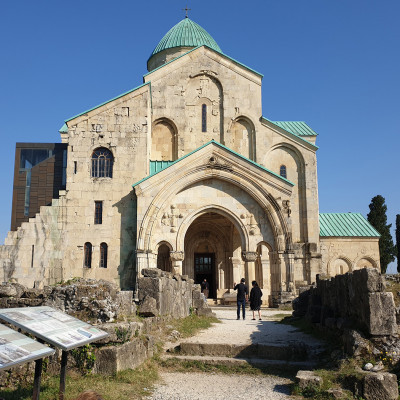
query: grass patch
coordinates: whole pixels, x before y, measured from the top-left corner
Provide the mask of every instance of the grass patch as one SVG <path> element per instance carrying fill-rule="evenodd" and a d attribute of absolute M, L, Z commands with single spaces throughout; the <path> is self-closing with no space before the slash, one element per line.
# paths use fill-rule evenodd
<path fill-rule="evenodd" d="M 198 316 L 193 314 L 188 317 L 176 320 L 170 321 L 170 325 L 176 330 L 180 333 L 182 338 L 186 338 L 195 335 L 199 331 L 204 329 L 208 329 L 212 324 L 221 322 L 216 317 Z"/>
<path fill-rule="evenodd" d="M 67 378 L 65 399 L 70 400 L 75 398 L 82 392 L 86 390 L 93 390 L 97 392 L 106 400 L 127 400 L 140 399 L 150 394 L 153 386 L 159 378 L 157 365 L 153 360 L 149 360 L 139 367 L 133 370 L 128 370 L 120 372 L 113 376 L 92 375 L 82 376 L 76 373 L 70 372 Z M 48 377 L 44 376 L 42 380 L 40 400 L 53 400 L 58 399 L 59 385 L 59 376 Z M 6 389 L 0 390 L 0 396 L 7 400 L 32 400 L 33 385 L 28 385 L 19 387 L 15 389 Z"/>
<path fill-rule="evenodd" d="M 266 317 L 268 318 L 265 319 L 269 320 L 273 320 L 279 322 L 288 317 L 291 317 L 291 315 L 282 313 L 276 313 L 278 314 L 274 314 Z"/>
<path fill-rule="evenodd" d="M 290 364 L 283 366 L 262 366 L 264 367 L 253 366 L 249 364 L 231 365 L 211 363 L 205 361 L 193 360 L 183 360 L 176 358 L 169 358 L 167 359 L 163 359 L 159 361 L 159 366 L 164 370 L 170 372 L 197 372 L 230 374 L 247 375 L 271 375 L 285 377 L 293 380 L 299 368 L 289 366 Z"/>

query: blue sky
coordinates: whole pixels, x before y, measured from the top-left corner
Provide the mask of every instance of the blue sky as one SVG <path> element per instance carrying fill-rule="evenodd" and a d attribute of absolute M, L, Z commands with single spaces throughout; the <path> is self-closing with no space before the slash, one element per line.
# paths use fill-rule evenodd
<path fill-rule="evenodd" d="M 3 194 L 0 198 L 0 237 L 4 239 L 10 226 L 15 142 L 60 142 L 59 129 L 66 119 L 141 84 L 148 57 L 163 35 L 185 16 L 182 10 L 187 4 L 191 10 L 188 16 L 208 31 L 226 54 L 264 74 L 263 85 L 263 115 L 273 120 L 304 120 L 319 134 L 317 142 L 320 212 L 360 212 L 366 216 L 371 198 L 378 193 L 384 196 L 388 207 L 388 220 L 394 225 L 396 214 L 400 213 L 399 165 L 400 133 L 400 50 L 400 2 L 396 0 L 256 0 L 250 1 L 170 0 L 140 1 L 116 0 L 112 2 L 100 0 L 45 1 L 17 0 L 4 2 L 0 16 L 0 36 L 2 55 L 0 66 L 0 130 L 3 152 L 0 162 L 0 182 Z"/>

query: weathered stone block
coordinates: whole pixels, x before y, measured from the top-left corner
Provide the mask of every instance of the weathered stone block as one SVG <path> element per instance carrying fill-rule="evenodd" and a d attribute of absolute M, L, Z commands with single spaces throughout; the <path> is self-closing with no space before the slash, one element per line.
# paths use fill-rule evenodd
<path fill-rule="evenodd" d="M 155 299 L 153 297 L 149 296 L 145 296 L 145 297 L 141 303 L 139 309 L 139 314 L 142 316 L 147 317 L 151 317 L 158 316 L 159 312 L 157 308 L 157 303 Z"/>
<path fill-rule="evenodd" d="M 17 290 L 13 285 L 9 284 L 2 284 L 4 285 L 0 285 L 0 297 L 13 297 L 17 295 Z"/>
<path fill-rule="evenodd" d="M 364 378 L 363 387 L 363 397 L 367 400 L 397 400 L 399 396 L 398 386 L 397 379 L 396 375 L 389 373 L 384 373 L 381 372 L 377 373 L 371 373 L 367 374 Z"/>
<path fill-rule="evenodd" d="M 296 376 L 296 381 L 300 389 L 304 389 L 310 387 L 318 388 L 322 386 L 322 378 L 316 375 L 314 372 L 305 370 L 299 370 Z"/>
<path fill-rule="evenodd" d="M 148 348 L 141 338 L 136 338 L 131 341 L 119 346 L 102 347 L 96 351 L 96 361 L 93 370 L 95 374 L 111 375 L 123 370 L 135 368 L 144 362 L 148 356 Z"/>
<path fill-rule="evenodd" d="M 367 321 L 368 325 L 368 330 L 371 335 L 392 335 L 397 333 L 397 327 L 395 311 L 395 306 L 392 292 L 368 293 L 368 311 L 369 321 Z"/>

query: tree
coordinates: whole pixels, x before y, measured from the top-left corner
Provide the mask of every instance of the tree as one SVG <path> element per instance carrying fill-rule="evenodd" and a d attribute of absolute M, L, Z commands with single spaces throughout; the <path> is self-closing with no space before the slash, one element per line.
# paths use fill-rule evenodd
<path fill-rule="evenodd" d="M 396 237 L 396 248 L 397 266 L 397 270 L 400 274 L 400 214 L 397 214 L 396 217 L 396 229 L 395 233 Z"/>
<path fill-rule="evenodd" d="M 395 248 L 392 237 L 390 232 L 391 224 L 387 225 L 387 207 L 385 204 L 385 199 L 380 195 L 376 195 L 378 196 L 373 197 L 369 206 L 370 212 L 367 216 L 368 220 L 375 229 L 379 232 L 381 236 L 379 240 L 380 261 L 382 273 L 386 273 L 387 267 L 390 262 L 394 261 L 395 257 Z"/>

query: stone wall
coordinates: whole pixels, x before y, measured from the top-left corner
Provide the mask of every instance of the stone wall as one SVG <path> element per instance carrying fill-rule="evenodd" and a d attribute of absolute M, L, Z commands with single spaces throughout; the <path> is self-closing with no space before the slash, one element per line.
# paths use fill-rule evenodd
<path fill-rule="evenodd" d="M 338 274 L 342 274 L 363 268 L 376 268 L 380 271 L 379 237 L 374 238 L 362 237 L 357 238 L 351 237 L 321 237 L 320 242 L 320 247 L 322 259 L 321 271 L 329 276 L 334 276 Z"/>
<path fill-rule="evenodd" d="M 48 306 L 53 307 L 85 321 L 96 323 L 112 322 L 123 317 L 128 317 L 132 315 L 136 315 L 136 306 L 133 301 L 133 292 L 129 291 L 120 291 L 117 285 L 106 281 L 76 279 L 64 285 L 52 286 L 47 286 L 42 289 L 35 289 L 29 288 L 17 283 L 11 283 L 0 285 L 0 308 L 11 308 L 41 306 Z"/>
<path fill-rule="evenodd" d="M 392 293 L 385 291 L 385 278 L 374 268 L 366 268 L 327 279 L 318 274 L 316 285 L 307 290 L 303 290 L 298 298 L 293 302 L 294 316 L 304 316 L 313 323 L 318 323 L 326 327 L 342 330 L 346 328 L 353 328 L 358 329 L 369 336 L 387 336 L 397 334 L 396 311 Z"/>
<path fill-rule="evenodd" d="M 187 276 L 175 275 L 169 272 L 162 271 L 158 268 L 142 269 L 142 277 L 138 279 L 139 314 L 143 316 L 168 316 L 172 318 L 182 318 L 187 317 L 192 309 L 199 314 L 211 314 L 211 310 L 208 306 L 201 294 L 200 286 L 195 284 L 192 279 L 188 279 Z"/>

